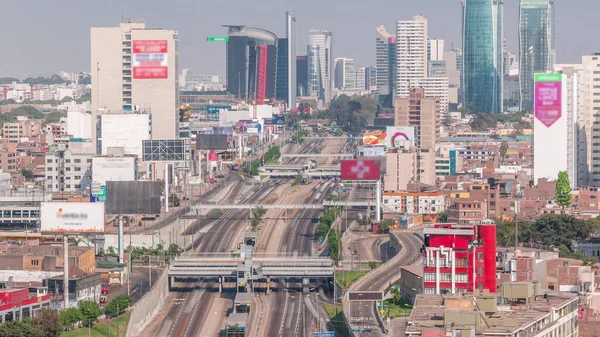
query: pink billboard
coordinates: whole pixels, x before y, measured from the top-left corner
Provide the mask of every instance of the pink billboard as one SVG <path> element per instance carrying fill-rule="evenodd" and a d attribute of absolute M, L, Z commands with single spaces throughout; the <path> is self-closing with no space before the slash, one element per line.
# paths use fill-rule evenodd
<path fill-rule="evenodd" d="M 535 101 L 535 118 L 547 127 L 550 127 L 562 117 L 562 75 L 558 74 L 536 74 L 535 79 L 534 97 Z"/>
<path fill-rule="evenodd" d="M 133 43 L 133 79 L 168 79 L 168 40 L 135 40 Z"/>

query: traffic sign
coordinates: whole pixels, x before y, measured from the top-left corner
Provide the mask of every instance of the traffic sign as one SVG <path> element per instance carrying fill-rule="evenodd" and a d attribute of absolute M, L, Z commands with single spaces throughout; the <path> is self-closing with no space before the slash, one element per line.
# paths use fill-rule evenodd
<path fill-rule="evenodd" d="M 334 332 L 317 332 L 313 334 L 313 337 L 336 337 L 336 333 Z"/>
<path fill-rule="evenodd" d="M 382 308 L 383 309 L 379 309 L 380 314 L 382 314 L 382 316 L 385 312 L 386 311 Z"/>
<path fill-rule="evenodd" d="M 229 37 L 207 37 L 207 41 L 210 42 L 227 42 L 229 41 Z"/>
<path fill-rule="evenodd" d="M 382 305 L 378 305 L 377 308 L 381 310 L 387 309 L 388 307 L 388 305 L 384 305 L 386 304 Z"/>

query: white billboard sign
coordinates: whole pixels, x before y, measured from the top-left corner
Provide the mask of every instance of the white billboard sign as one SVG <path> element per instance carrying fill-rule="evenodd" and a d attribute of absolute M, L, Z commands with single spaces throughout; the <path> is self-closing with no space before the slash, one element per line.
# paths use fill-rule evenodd
<path fill-rule="evenodd" d="M 104 203 L 66 202 L 43 202 L 41 205 L 41 232 L 45 234 L 93 234 L 104 233 L 104 226 L 105 222 L 104 215 L 105 214 Z"/>

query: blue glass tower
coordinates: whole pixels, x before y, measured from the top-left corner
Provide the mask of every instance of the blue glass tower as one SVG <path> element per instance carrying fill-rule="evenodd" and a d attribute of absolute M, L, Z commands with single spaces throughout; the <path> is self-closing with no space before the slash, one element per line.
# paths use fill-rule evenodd
<path fill-rule="evenodd" d="M 555 19 L 554 0 L 520 0 L 519 33 L 519 54 L 520 60 L 519 67 L 519 79 L 521 106 L 521 110 L 531 111 L 533 107 L 534 74 L 539 72 L 542 73 L 552 70 L 555 59 Z"/>
<path fill-rule="evenodd" d="M 503 0 L 462 0 L 463 12 L 462 36 L 463 40 L 463 104 L 474 113 L 503 113 Z"/>

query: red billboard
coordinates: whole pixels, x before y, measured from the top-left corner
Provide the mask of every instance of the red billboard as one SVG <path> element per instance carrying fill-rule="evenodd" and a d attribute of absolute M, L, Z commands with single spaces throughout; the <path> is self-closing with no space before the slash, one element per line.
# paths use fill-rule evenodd
<path fill-rule="evenodd" d="M 535 103 L 535 118 L 539 120 L 544 125 L 549 128 L 562 117 L 562 108 L 561 104 L 562 92 L 562 74 L 535 74 L 535 85 L 534 89 Z"/>
<path fill-rule="evenodd" d="M 381 166 L 380 162 L 376 160 L 359 159 L 357 160 L 342 160 L 340 169 L 341 173 L 341 180 L 379 180 L 381 175 Z"/>
<path fill-rule="evenodd" d="M 133 79 L 168 79 L 168 40 L 135 40 L 133 43 Z"/>

